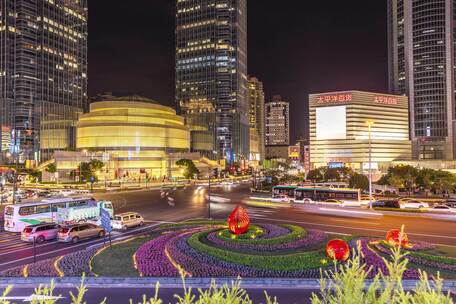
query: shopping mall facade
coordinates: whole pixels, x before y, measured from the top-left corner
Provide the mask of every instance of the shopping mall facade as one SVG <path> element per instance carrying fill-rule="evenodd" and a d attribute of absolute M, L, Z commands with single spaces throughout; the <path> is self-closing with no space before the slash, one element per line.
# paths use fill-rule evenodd
<path fill-rule="evenodd" d="M 159 178 L 183 175 L 175 164 L 174 155 L 189 153 L 190 145 L 190 134 L 188 129 L 184 124 L 184 119 L 176 114 L 175 110 L 152 101 L 137 101 L 126 98 L 112 98 L 115 99 L 91 103 L 89 112 L 81 116 L 77 124 L 76 144 L 79 151 L 85 154 L 95 152 L 104 153 L 104 159 L 111 174 L 111 178 L 132 177 L 144 174 L 152 178 Z"/>
<path fill-rule="evenodd" d="M 310 135 L 310 154 L 312 167 L 330 166 L 335 167 L 345 166 L 350 167 L 357 171 L 362 172 L 369 168 L 369 147 L 371 147 L 371 168 L 376 170 L 393 161 L 407 160 L 411 159 L 411 145 L 409 137 L 408 99 L 404 96 L 400 96 L 357 91 L 345 91 L 314 94 L 309 95 Z M 371 139 L 369 145 L 369 133 Z"/>

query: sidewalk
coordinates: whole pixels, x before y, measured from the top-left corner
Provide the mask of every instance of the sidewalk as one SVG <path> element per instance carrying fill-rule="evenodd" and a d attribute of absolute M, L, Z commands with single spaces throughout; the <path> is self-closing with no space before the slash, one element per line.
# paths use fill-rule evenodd
<path fill-rule="evenodd" d="M 161 287 L 166 288 L 178 288 L 182 287 L 182 278 L 121 278 L 99 277 L 87 277 L 84 282 L 87 288 L 134 288 L 153 287 L 158 281 Z M 297 279 L 275 278 L 245 278 L 241 280 L 241 287 L 248 289 L 304 289 L 317 290 L 321 287 L 318 279 Z M 64 277 L 62 278 L 0 278 L 0 288 L 4 288 L 10 285 L 19 286 L 22 288 L 33 288 L 41 285 L 48 285 L 52 279 L 56 286 L 61 288 L 78 286 L 81 282 L 81 278 L 76 278 Z M 214 280 L 219 286 L 226 284 L 231 285 L 235 278 L 186 278 L 185 283 L 187 287 L 198 288 L 207 288 Z M 456 280 L 445 280 L 444 287 L 444 291 L 456 291 Z M 418 282 L 417 280 L 404 280 L 403 285 L 405 290 L 412 290 Z M 369 286 L 372 281 L 368 280 L 365 285 Z"/>

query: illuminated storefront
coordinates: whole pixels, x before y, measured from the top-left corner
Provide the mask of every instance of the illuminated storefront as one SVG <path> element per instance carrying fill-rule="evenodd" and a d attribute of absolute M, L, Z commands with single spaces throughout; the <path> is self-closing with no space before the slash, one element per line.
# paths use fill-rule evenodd
<path fill-rule="evenodd" d="M 118 97 L 116 100 L 91 103 L 89 113 L 82 115 L 77 124 L 77 133 L 76 138 L 77 148 L 81 151 L 110 153 L 110 167 L 115 169 L 115 178 L 129 177 L 144 174 L 150 177 L 160 178 L 166 176 L 181 176 L 180 171 L 169 156 L 173 154 L 185 153 L 189 151 L 190 145 L 189 130 L 184 124 L 184 119 L 176 114 L 174 109 L 160 105 L 152 101 L 148 102 L 130 101 Z"/>
<path fill-rule="evenodd" d="M 369 127 L 367 123 L 371 123 L 372 168 L 376 169 L 382 164 L 397 160 L 411 159 L 411 145 L 409 139 L 408 103 L 407 97 L 356 91 L 339 92 L 315 94 L 309 95 L 310 130 L 310 152 L 311 162 L 314 167 L 326 166 L 335 163 L 340 163 L 360 171 L 368 168 L 369 158 Z"/>

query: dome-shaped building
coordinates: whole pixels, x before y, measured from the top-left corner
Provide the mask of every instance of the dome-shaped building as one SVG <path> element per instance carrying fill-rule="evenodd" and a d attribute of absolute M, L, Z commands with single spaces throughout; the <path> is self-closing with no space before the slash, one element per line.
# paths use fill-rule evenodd
<path fill-rule="evenodd" d="M 159 104 L 149 99 L 134 97 L 127 97 L 117 98 L 113 97 L 110 100 L 95 102 L 90 105 L 90 112 L 81 116 L 77 124 L 76 144 L 78 149 L 82 151 L 90 151 L 107 152 L 110 158 L 110 167 L 114 170 L 117 177 L 138 175 L 145 172 L 149 177 L 177 176 L 173 172 L 178 170 L 169 156 L 171 154 L 188 152 L 190 147 L 190 134 L 188 129 L 184 124 L 184 119 L 176 114 L 174 109 Z"/>

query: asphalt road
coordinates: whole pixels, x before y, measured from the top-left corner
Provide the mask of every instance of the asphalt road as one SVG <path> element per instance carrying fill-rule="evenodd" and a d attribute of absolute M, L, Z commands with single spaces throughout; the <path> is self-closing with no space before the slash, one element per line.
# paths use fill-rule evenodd
<path fill-rule="evenodd" d="M 412 240 L 422 240 L 438 244 L 456 246 L 456 215 L 437 218 L 399 213 L 381 213 L 355 208 L 336 208 L 338 207 L 279 203 L 267 203 L 249 199 L 249 184 L 229 186 L 213 186 L 211 192 L 217 201 L 223 198 L 229 202 L 211 202 L 211 217 L 224 220 L 238 203 L 246 207 L 252 222 L 295 223 L 308 228 L 319 229 L 331 234 L 354 234 L 358 235 L 384 237 L 388 229 L 399 228 L 405 224 L 405 230 Z M 141 213 L 147 222 L 146 226 L 122 232 L 113 232 L 113 240 L 136 234 L 148 232 L 157 225 L 164 222 L 174 222 L 194 218 L 206 218 L 208 214 L 206 195 L 201 193 L 195 194 L 195 187 L 189 187 L 185 189 L 169 189 L 165 191 L 155 190 L 142 190 L 96 194 L 96 198 L 109 200 L 113 202 L 116 213 L 134 211 Z M 21 241 L 18 234 L 0 232 L 0 271 L 18 265 L 33 262 L 33 245 Z M 74 244 L 64 244 L 53 241 L 42 244 L 36 246 L 36 252 L 37 260 L 58 256 L 95 245 L 104 241 L 99 239 L 93 239 Z"/>

